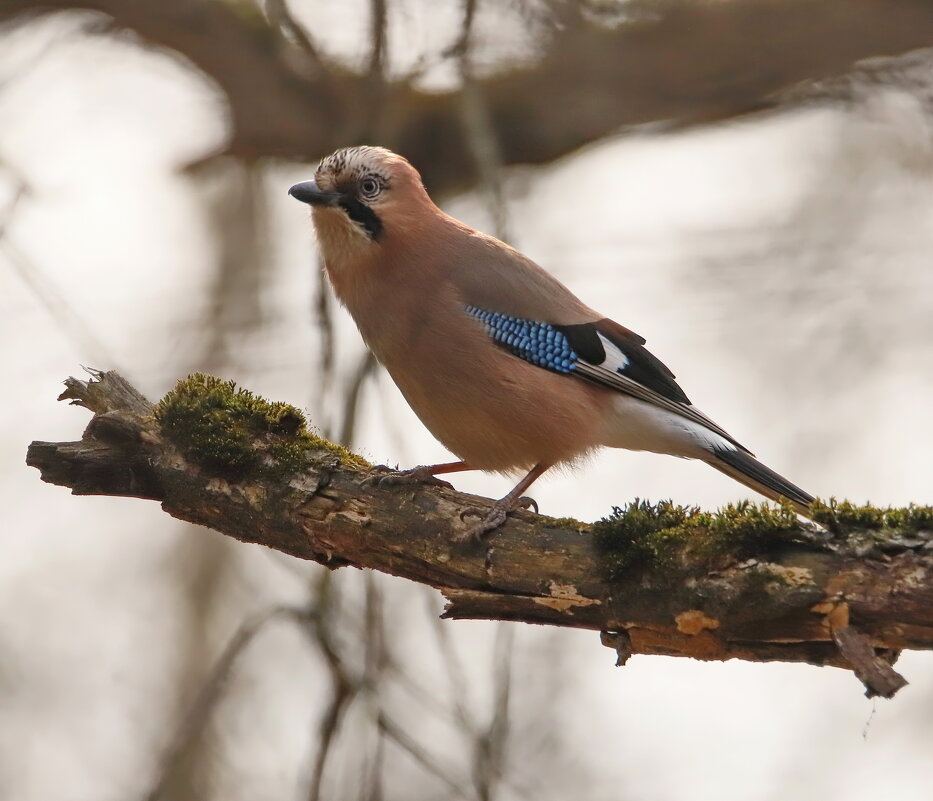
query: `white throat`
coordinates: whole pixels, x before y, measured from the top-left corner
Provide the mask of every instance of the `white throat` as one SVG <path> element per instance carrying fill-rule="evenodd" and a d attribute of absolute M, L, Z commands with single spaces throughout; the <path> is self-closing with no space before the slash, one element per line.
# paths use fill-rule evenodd
<path fill-rule="evenodd" d="M 343 264 L 354 261 L 361 256 L 369 254 L 376 245 L 362 226 L 348 218 L 342 210 L 331 208 L 312 208 L 312 217 L 321 251 L 329 269 L 341 269 Z"/>

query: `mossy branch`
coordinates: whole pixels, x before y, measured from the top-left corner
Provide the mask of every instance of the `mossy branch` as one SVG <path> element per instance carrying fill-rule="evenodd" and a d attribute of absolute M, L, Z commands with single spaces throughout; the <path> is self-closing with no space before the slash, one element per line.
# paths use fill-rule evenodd
<path fill-rule="evenodd" d="M 510 620 L 599 630 L 622 664 L 631 653 L 689 656 L 696 658 L 796 661 L 853 669 L 871 695 L 892 696 L 905 682 L 890 666 L 902 648 L 933 649 L 933 508 L 917 506 L 892 511 L 834 503 L 815 506 L 814 516 L 825 528 L 800 522 L 789 509 L 744 503 L 713 514 L 662 503 L 634 502 L 594 525 L 518 512 L 485 543 L 456 544 L 465 524 L 457 514 L 462 507 L 491 502 L 437 486 L 383 488 L 364 482 L 373 468 L 361 458 L 310 433 L 300 410 L 286 404 L 268 402 L 223 381 L 198 374 L 187 378 L 154 407 L 116 373 L 95 373 L 90 381 L 68 380 L 62 397 L 95 412 L 80 442 L 32 442 L 26 460 L 46 481 L 70 487 L 75 494 L 118 495 L 158 500 L 169 515 L 334 568 L 345 565 L 370 568 L 436 587 L 449 598 L 444 617 Z"/>

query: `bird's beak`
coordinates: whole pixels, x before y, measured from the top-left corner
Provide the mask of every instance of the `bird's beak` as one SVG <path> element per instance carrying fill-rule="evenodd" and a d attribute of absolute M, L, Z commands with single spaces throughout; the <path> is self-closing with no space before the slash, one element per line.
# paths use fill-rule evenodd
<path fill-rule="evenodd" d="M 340 196 L 340 192 L 326 191 L 321 189 L 314 179 L 293 185 L 287 193 L 300 201 L 315 206 L 335 206 Z"/>

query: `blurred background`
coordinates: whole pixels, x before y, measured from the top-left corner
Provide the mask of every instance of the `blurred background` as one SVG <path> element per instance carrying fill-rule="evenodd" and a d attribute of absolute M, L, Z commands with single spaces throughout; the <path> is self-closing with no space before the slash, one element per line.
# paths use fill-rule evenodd
<path fill-rule="evenodd" d="M 726 0 L 715 2 L 652 0 L 49 0 L 0 0 L 0 351 L 6 375 L 0 441 L 0 798 L 11 801 L 246 800 L 590 799 L 612 801 L 933 798 L 933 656 L 908 652 L 897 666 L 912 683 L 892 701 L 867 702 L 851 673 L 802 665 L 718 663 L 636 656 L 621 670 L 595 633 L 437 620 L 443 601 L 434 590 L 348 568 L 333 572 L 172 520 L 148 501 L 71 496 L 23 464 L 29 440 L 76 440 L 88 414 L 55 402 L 62 380 L 85 366 L 119 370 L 154 400 L 190 371 L 203 370 L 304 408 L 320 430 L 378 462 L 409 466 L 447 458 L 373 362 L 322 277 L 305 207 L 285 195 L 327 152 L 352 143 L 383 144 L 409 157 L 445 210 L 527 252 L 598 309 L 645 336 L 694 401 L 769 464 L 814 494 L 882 504 L 930 503 L 933 471 L 933 49 L 933 6 L 926 0 Z M 608 450 L 575 472 L 551 475 L 533 491 L 544 513 L 594 520 L 635 496 L 712 507 L 747 497 L 746 489 L 699 463 Z M 495 476 L 464 475 L 456 487 L 499 498 L 509 485 Z"/>

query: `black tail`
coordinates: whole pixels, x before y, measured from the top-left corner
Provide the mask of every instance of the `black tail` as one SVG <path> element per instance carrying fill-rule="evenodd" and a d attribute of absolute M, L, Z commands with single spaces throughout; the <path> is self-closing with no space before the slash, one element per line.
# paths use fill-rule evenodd
<path fill-rule="evenodd" d="M 764 465 L 746 452 L 735 450 L 718 451 L 710 458 L 706 460 L 709 464 L 729 476 L 772 500 L 786 499 L 792 502 L 796 510 L 803 516 L 809 516 L 809 506 L 815 498 Z"/>

